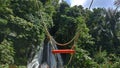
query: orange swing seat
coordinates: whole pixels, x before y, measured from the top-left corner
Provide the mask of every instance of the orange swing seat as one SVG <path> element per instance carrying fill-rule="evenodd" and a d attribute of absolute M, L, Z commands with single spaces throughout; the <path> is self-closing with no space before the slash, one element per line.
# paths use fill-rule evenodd
<path fill-rule="evenodd" d="M 52 50 L 52 53 L 55 54 L 61 53 L 68 54 L 66 53 L 74 54 L 75 52 L 75 50 L 71 49 L 62 49 L 60 50 Z"/>

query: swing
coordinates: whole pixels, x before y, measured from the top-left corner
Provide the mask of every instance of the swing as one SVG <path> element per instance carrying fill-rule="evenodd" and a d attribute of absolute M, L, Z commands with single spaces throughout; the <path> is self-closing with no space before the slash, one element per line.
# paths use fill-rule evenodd
<path fill-rule="evenodd" d="M 76 46 L 74 45 L 70 48 L 72 49 L 53 49 L 52 52 L 54 54 L 60 54 L 58 53 L 65 54 L 74 54 L 75 52 L 74 47 Z M 55 44 L 56 44 L 60 46 L 65 46 L 71 43 L 77 36 L 77 34 L 73 39 L 68 42 L 64 44 L 61 44 L 57 42 L 52 38 L 54 40 Z M 74 42 L 75 42 L 75 41 L 74 40 Z"/>
<path fill-rule="evenodd" d="M 66 53 L 70 54 L 74 54 L 75 52 L 75 50 L 71 49 L 60 49 L 58 50 L 52 50 L 52 53 L 55 54 L 61 53 L 64 54 L 68 54 Z"/>
<path fill-rule="evenodd" d="M 58 53 L 65 54 L 74 54 L 75 52 L 74 47 L 76 46 L 74 45 L 70 48 L 72 49 L 53 49 L 52 52 L 54 54 L 60 54 Z M 62 46 L 69 45 L 67 44 L 71 43 L 71 41 L 69 42 L 64 44 L 56 43 L 57 45 Z"/>

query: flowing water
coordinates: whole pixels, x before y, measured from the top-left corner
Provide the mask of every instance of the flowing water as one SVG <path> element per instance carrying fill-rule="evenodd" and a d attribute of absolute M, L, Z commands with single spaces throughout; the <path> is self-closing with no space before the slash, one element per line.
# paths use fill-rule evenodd
<path fill-rule="evenodd" d="M 63 62 L 60 54 L 53 54 L 52 51 L 53 48 L 57 49 L 57 47 L 55 43 L 51 40 L 52 41 L 47 41 L 45 40 L 43 45 L 41 47 L 37 53 L 34 57 L 33 59 L 29 64 L 28 62 L 27 68 L 63 68 Z"/>

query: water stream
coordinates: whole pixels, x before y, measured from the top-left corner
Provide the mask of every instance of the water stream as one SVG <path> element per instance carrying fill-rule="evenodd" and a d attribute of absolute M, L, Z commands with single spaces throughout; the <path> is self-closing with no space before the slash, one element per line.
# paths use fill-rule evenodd
<path fill-rule="evenodd" d="M 52 41 L 46 41 L 45 39 L 44 43 L 36 54 L 33 59 L 29 64 L 28 62 L 27 68 L 63 68 L 63 62 L 60 54 L 53 54 L 52 51 L 53 48 L 57 49 L 57 48 L 56 44 Z"/>

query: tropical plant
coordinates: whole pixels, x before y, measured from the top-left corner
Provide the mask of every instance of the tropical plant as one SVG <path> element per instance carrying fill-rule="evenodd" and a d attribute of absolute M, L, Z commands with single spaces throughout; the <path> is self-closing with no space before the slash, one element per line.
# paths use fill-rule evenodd
<path fill-rule="evenodd" d="M 14 52 L 15 54 L 13 47 L 12 42 L 4 39 L 2 43 L 1 41 L 0 48 L 0 64 L 13 64 L 14 62 Z"/>

